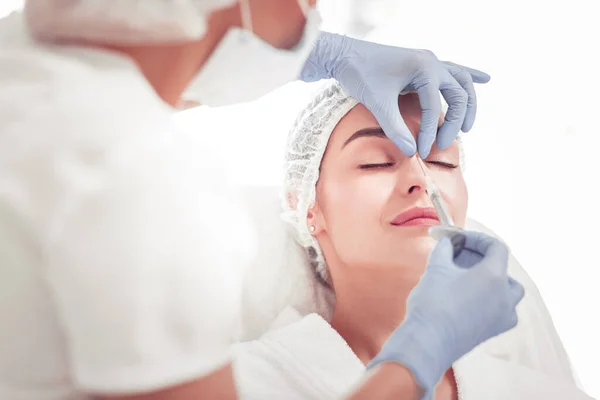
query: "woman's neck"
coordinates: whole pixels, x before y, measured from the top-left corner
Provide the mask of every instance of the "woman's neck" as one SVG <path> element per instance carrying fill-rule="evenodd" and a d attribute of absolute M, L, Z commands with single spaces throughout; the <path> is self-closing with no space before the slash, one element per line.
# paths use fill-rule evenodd
<path fill-rule="evenodd" d="M 366 364 L 376 355 L 391 334 L 404 318 L 406 309 L 406 301 L 410 292 L 418 282 L 423 271 L 421 268 L 407 268 L 399 266 L 395 268 L 373 269 L 368 268 L 352 269 L 352 273 L 345 273 L 340 277 L 334 277 L 336 298 L 336 303 L 331 325 L 342 336 L 361 361 Z"/>

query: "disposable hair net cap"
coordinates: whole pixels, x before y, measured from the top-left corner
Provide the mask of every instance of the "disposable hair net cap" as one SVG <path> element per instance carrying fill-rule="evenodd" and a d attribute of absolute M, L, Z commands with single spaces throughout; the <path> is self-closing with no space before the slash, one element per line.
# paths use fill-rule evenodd
<path fill-rule="evenodd" d="M 205 34 L 208 15 L 214 10 L 230 6 L 239 0 L 26 0 L 24 10 L 26 19 L 32 35 L 40 39 L 49 41 L 68 40 L 100 41 L 104 43 L 125 44 L 163 43 L 200 39 Z"/>
<path fill-rule="evenodd" d="M 307 223 L 308 210 L 314 205 L 320 166 L 328 141 L 336 125 L 358 102 L 347 94 L 338 83 L 331 83 L 318 93 L 314 99 L 299 115 L 289 133 L 285 159 L 285 173 L 283 191 L 283 219 L 292 225 L 298 243 L 307 249 L 308 256 L 311 264 L 320 278 L 328 283 L 328 276 L 324 258 L 318 242 L 310 233 Z"/>
<path fill-rule="evenodd" d="M 320 166 L 330 137 L 338 122 L 359 102 L 347 94 L 337 82 L 329 83 L 317 94 L 313 100 L 300 114 L 296 120 L 289 134 L 285 157 L 283 195 L 283 220 L 292 225 L 296 241 L 305 248 L 311 265 L 319 278 L 329 284 L 329 278 L 324 256 L 316 238 L 311 234 L 307 222 L 308 210 L 314 206 L 316 195 L 316 187 L 319 177 Z M 460 135 L 457 139 L 459 145 L 460 167 L 464 172 L 464 152 Z"/>

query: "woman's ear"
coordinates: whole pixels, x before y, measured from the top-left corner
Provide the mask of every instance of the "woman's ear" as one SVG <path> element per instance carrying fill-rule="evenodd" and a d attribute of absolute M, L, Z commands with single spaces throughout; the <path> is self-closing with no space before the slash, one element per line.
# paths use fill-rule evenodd
<path fill-rule="evenodd" d="M 315 205 L 308 209 L 307 216 L 307 225 L 310 233 L 315 236 L 325 231 L 325 226 L 324 221 L 318 202 L 315 201 Z"/>

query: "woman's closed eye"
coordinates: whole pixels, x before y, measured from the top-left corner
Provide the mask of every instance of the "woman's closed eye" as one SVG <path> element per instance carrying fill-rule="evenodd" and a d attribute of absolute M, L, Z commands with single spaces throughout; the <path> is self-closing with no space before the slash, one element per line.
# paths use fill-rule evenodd
<path fill-rule="evenodd" d="M 447 169 L 453 169 L 458 168 L 458 165 L 456 164 L 451 163 L 442 161 L 434 160 L 425 160 L 426 163 L 440 168 Z"/>
<path fill-rule="evenodd" d="M 359 168 L 362 169 L 367 170 L 382 169 L 391 167 L 395 165 L 395 163 L 391 162 L 388 162 L 384 163 L 375 163 L 363 164 L 359 165 Z"/>

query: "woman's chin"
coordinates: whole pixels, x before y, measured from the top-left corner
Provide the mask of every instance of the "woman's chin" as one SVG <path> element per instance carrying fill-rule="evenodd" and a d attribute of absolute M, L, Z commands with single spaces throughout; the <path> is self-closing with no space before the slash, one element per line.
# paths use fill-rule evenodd
<path fill-rule="evenodd" d="M 380 249 L 381 254 L 385 254 L 385 258 L 392 264 L 396 265 L 400 263 L 406 266 L 425 267 L 430 253 L 436 245 L 437 241 L 425 233 L 424 235 L 413 236 L 409 238 L 403 238 L 399 240 L 388 242 L 384 245 L 388 248 L 386 250 Z"/>
<path fill-rule="evenodd" d="M 414 255 L 425 263 L 434 247 L 436 246 L 437 242 L 435 239 L 428 235 L 422 235 L 424 236 L 415 237 L 410 241 L 411 253 L 416 254 Z"/>
<path fill-rule="evenodd" d="M 428 246 L 432 248 L 436 245 L 436 240 L 429 235 L 429 230 L 433 225 L 409 227 L 399 229 L 392 233 L 393 239 L 391 239 L 397 243 L 402 243 L 403 248 L 405 244 L 408 246 L 416 245 L 420 248 L 424 246 Z"/>

